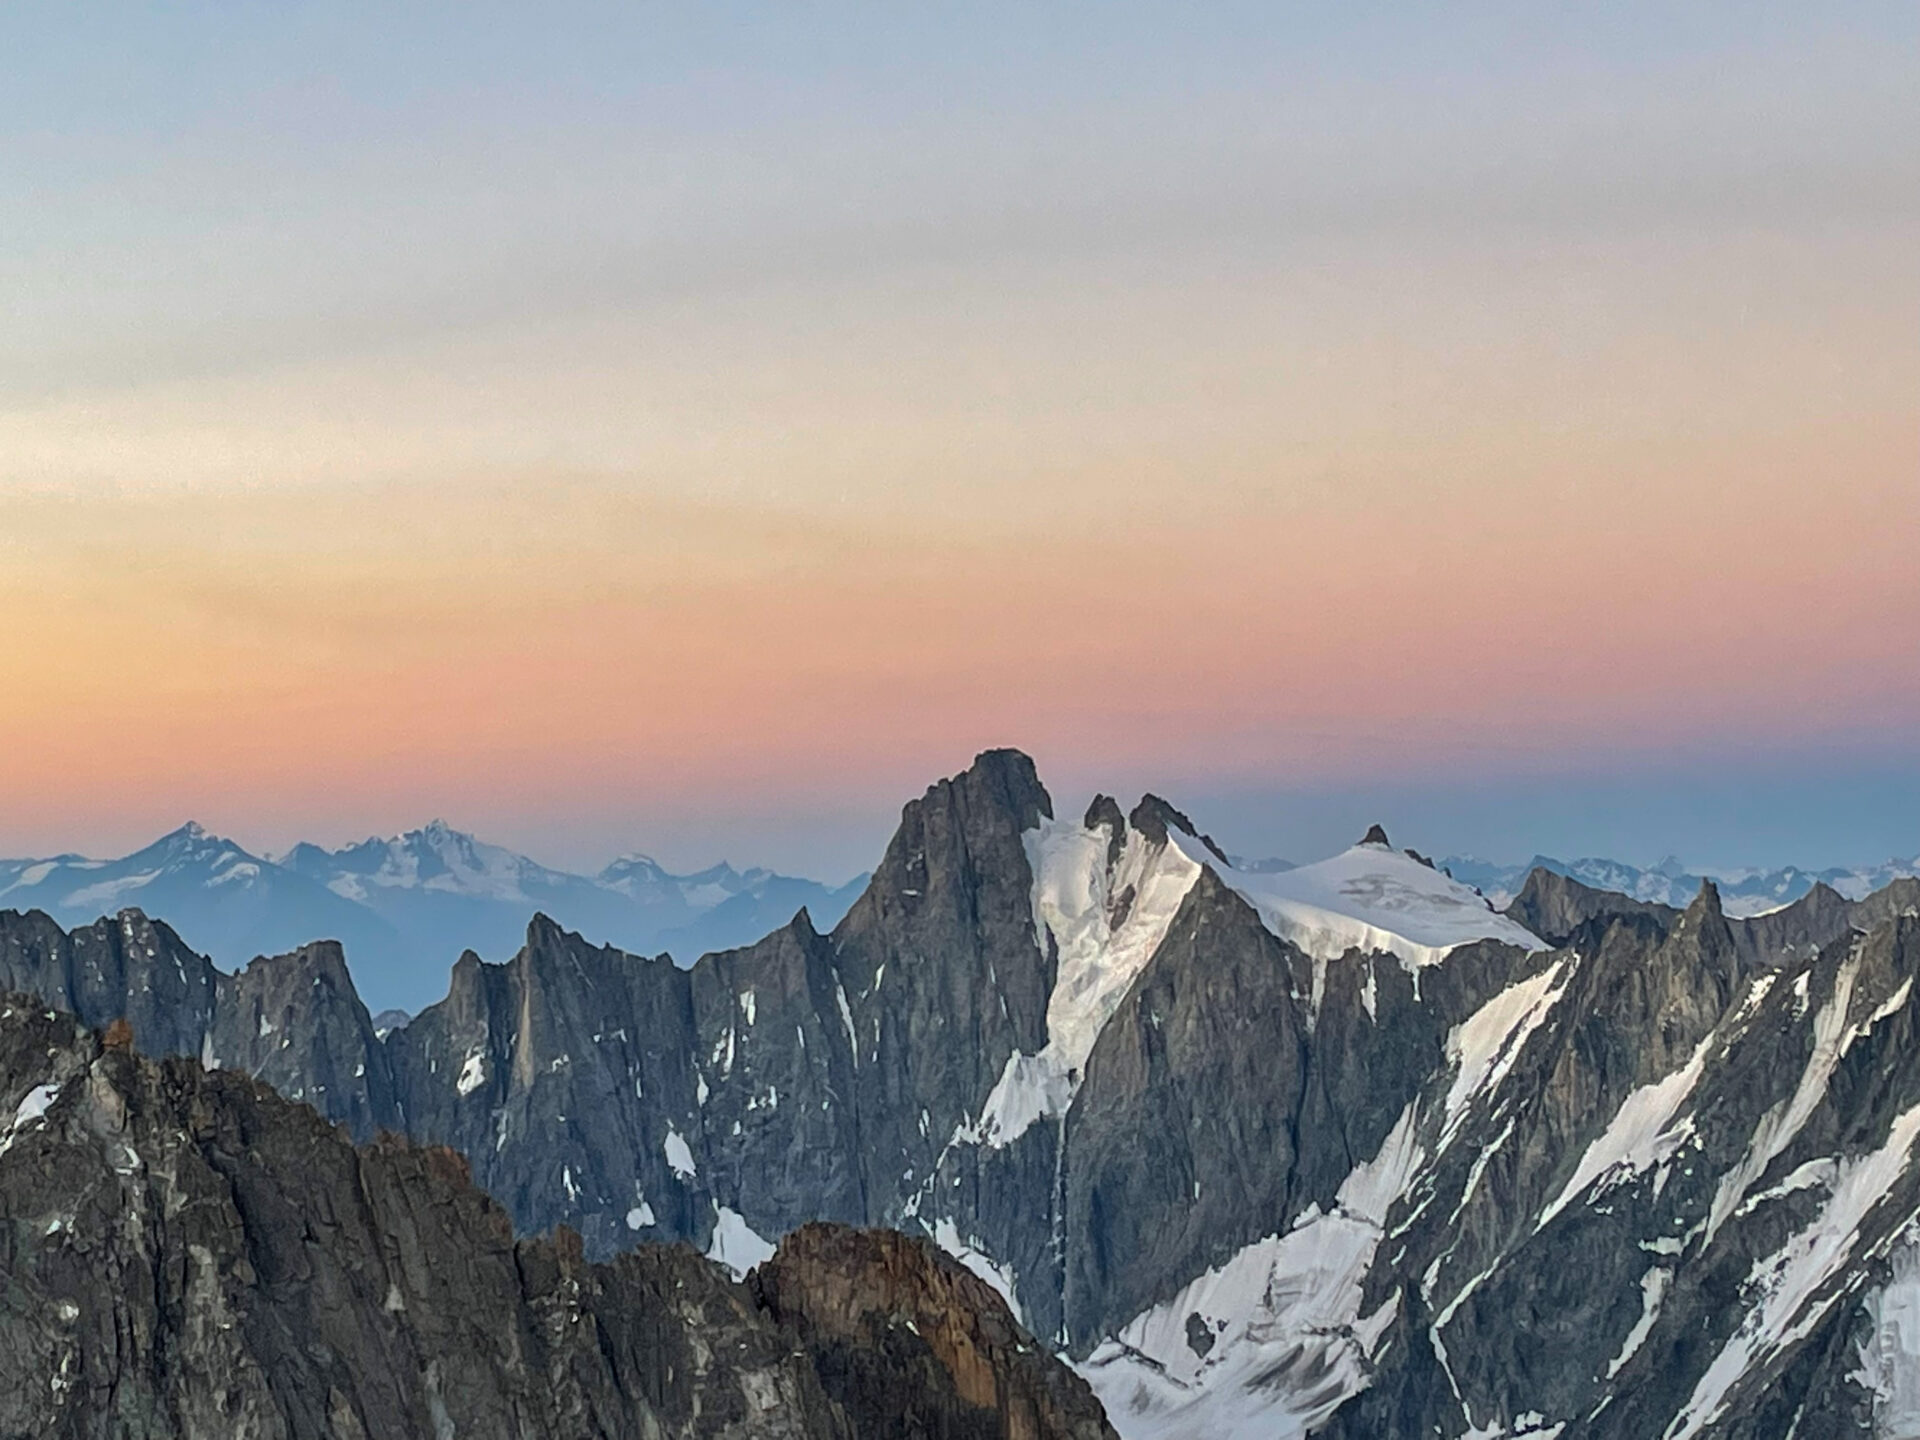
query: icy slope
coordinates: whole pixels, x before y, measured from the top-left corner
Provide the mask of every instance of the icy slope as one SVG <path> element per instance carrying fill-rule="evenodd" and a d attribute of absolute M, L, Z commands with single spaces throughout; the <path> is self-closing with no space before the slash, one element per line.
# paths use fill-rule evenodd
<path fill-rule="evenodd" d="M 1116 809 L 1093 824 L 1048 819 L 1022 836 L 1032 873 L 1035 935 L 1050 939 L 1057 953 L 1056 979 L 1047 1006 L 1048 1044 L 1035 1055 L 1014 1052 L 976 1121 L 955 1138 L 996 1147 L 1010 1143 L 1040 1118 L 1062 1116 L 1070 1103 L 1087 1056 L 1130 985 L 1156 950 L 1201 869 L 1178 845 L 1123 824 Z"/>
<path fill-rule="evenodd" d="M 1455 946 L 1487 938 L 1530 950 L 1545 949 L 1544 942 L 1517 923 L 1493 911 L 1484 898 L 1469 887 L 1387 845 L 1369 841 L 1323 861 L 1280 872 L 1252 873 L 1230 869 L 1213 861 L 1223 880 L 1252 904 L 1270 929 L 1317 960 L 1334 960 L 1351 950 L 1392 953 L 1410 968 L 1431 966 Z"/>

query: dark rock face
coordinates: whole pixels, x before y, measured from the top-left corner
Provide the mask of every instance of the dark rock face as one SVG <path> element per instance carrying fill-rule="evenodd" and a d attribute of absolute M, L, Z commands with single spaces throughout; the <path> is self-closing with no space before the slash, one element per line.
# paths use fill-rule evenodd
<path fill-rule="evenodd" d="M 0 1003 L 0 1102 L 11 1115 L 23 1096 L 48 1086 L 55 1098 L 0 1154 L 0 1227 L 10 1318 L 0 1329 L 0 1434 L 48 1436 L 284 1435 L 289 1437 L 602 1436 L 843 1436 L 851 1434 L 805 1359 L 720 1272 L 683 1250 L 646 1249 L 602 1267 L 585 1263 L 575 1240 L 516 1241 L 508 1215 L 472 1185 L 458 1155 L 390 1140 L 357 1151 L 329 1124 L 246 1077 L 104 1049 L 73 1020 L 17 997 Z"/>
<path fill-rule="evenodd" d="M 295 1100 L 307 1101 L 363 1139 L 379 1128 L 398 1128 L 401 1118 L 386 1051 L 356 993 L 339 944 L 321 940 L 282 957 L 257 959 L 238 975 L 221 976 L 213 1023 L 204 1035 L 199 1053 L 204 1064 L 242 1069 Z"/>
<path fill-rule="evenodd" d="M 1734 934 L 1743 954 L 1752 963 L 1773 965 L 1806 958 L 1849 934 L 1866 932 L 1901 915 L 1920 914 L 1920 879 L 1901 879 L 1858 901 L 1850 901 L 1823 883 L 1817 883 L 1804 897 L 1779 909 L 1734 923 Z"/>
<path fill-rule="evenodd" d="M 1299 1187 L 1298 1125 L 1308 1092 L 1305 990 L 1286 946 L 1266 932 L 1245 904 L 1206 873 L 1190 895 L 1160 951 L 1101 1035 L 1088 1062 L 1086 1084 L 1069 1115 L 1066 1134 L 1072 1173 L 1067 1199 L 1066 1230 L 1084 1243 L 1070 1245 L 1066 1292 L 1069 1332 L 1083 1343 L 1124 1321 L 1188 1278 L 1265 1231 Z"/>
<path fill-rule="evenodd" d="M 1150 842 L 1164 845 L 1172 834 L 1179 833 L 1194 839 L 1211 855 L 1223 864 L 1229 863 L 1225 854 L 1211 838 L 1201 833 L 1187 816 L 1160 797 L 1148 793 L 1141 799 L 1127 818 L 1127 826 L 1145 835 Z M 1118 838 L 1123 832 L 1117 824 L 1114 835 Z M 1090 816 L 1089 824 L 1096 823 Z"/>
<path fill-rule="evenodd" d="M 167 925 L 151 921 L 136 909 L 65 932 L 43 912 L 0 911 L 0 989 L 39 995 L 46 1003 L 73 1012 L 90 1026 L 103 1027 L 113 1019 L 127 1019 L 140 1046 L 156 1053 L 197 1053 L 216 1009 L 221 975 L 205 958 L 192 952 Z"/>
<path fill-rule="evenodd" d="M 238 975 L 225 974 L 188 948 L 170 928 L 133 909 L 65 934 L 41 912 L 0 911 L 0 989 L 34 994 L 97 1028 L 124 1018 L 142 1051 L 198 1056 L 208 1067 L 235 1066 L 349 1124 L 359 1137 L 399 1123 L 386 1054 L 354 989 L 338 944 L 320 941 L 281 957 L 257 960 Z"/>
<path fill-rule="evenodd" d="M 928 1242 L 889 1231 L 807 1225 L 785 1238 L 773 1259 L 753 1272 L 751 1287 L 765 1309 L 812 1354 L 824 1387 L 862 1434 L 937 1437 L 941 1440 L 986 1440 L 999 1436 L 1098 1440 L 1115 1435 L 1086 1383 L 1053 1359 L 1012 1318 L 997 1292 Z"/>
<path fill-rule="evenodd" d="M 1341 1181 L 1379 1151 L 1403 1109 L 1443 1061 L 1447 1030 L 1501 987 L 1540 968 L 1530 956 L 1495 944 L 1464 948 L 1417 993 L 1414 978 L 1392 957 L 1358 954 L 1325 970 L 1316 1009 L 1311 961 L 1263 928 L 1250 906 L 1204 871 L 1162 944 L 1093 1049 L 1083 1087 L 1067 1117 L 1065 1329 L 1076 1354 L 1258 1238 L 1284 1229 L 1311 1206 L 1331 1210 Z"/>
<path fill-rule="evenodd" d="M 105 1044 L 74 1019 L 18 995 L 0 998 L 0 1111 L 14 1118 L 0 1139 L 0 1257 L 8 1314 L 0 1330 L 0 1435 L 382 1437 L 744 1437 L 876 1440 L 907 1433 L 984 1440 L 1087 1440 L 1112 1435 L 1087 1387 L 1015 1325 L 992 1290 L 921 1241 L 817 1225 L 801 1230 L 752 1291 L 683 1248 L 641 1247 L 605 1264 L 588 1263 L 574 1234 L 517 1241 L 507 1213 L 473 1185 L 459 1155 L 389 1137 L 357 1150 L 338 1129 L 251 1078 Z"/>
<path fill-rule="evenodd" d="M 1528 874 L 1520 892 L 1504 913 L 1538 935 L 1554 944 L 1565 944 L 1588 923 L 1628 915 L 1649 916 L 1663 931 L 1679 918 L 1680 912 L 1666 905 L 1632 899 L 1628 896 L 1593 888 L 1553 870 L 1537 866 Z"/>
<path fill-rule="evenodd" d="M 861 1163 L 871 1219 L 887 1224 L 900 1215 L 917 1178 L 931 1173 L 944 1142 L 992 1087 L 1014 1050 L 1037 1051 L 1046 1041 L 1045 1015 L 1054 976 L 1054 955 L 1034 933 L 1031 874 L 1021 837 L 1053 809 L 1029 758 L 1011 750 L 984 753 L 964 775 L 938 784 L 903 811 L 901 825 L 866 890 L 831 937 L 851 1020 L 853 1094 L 861 1119 Z"/>
<path fill-rule="evenodd" d="M 705 1248 L 724 1209 L 761 1236 L 776 1237 L 809 1219 L 897 1224 L 935 1166 L 947 1137 L 974 1112 L 1014 1050 L 1043 1045 L 1053 959 L 1036 941 L 1023 835 L 1052 808 L 1027 756 L 999 750 L 911 804 L 874 880 L 831 937 L 817 935 L 805 913 L 754 946 L 705 957 L 690 970 L 590 944 L 537 916 L 513 961 L 489 966 L 469 952 L 454 968 L 447 998 L 380 1038 L 348 979 L 338 946 L 320 942 L 227 976 L 135 910 L 66 935 L 44 915 L 0 912 L 0 982 L 73 1008 L 91 1025 L 126 1016 L 140 1048 L 248 1070 L 366 1137 L 385 1127 L 457 1148 L 526 1233 L 570 1224 L 597 1258 L 642 1240 L 685 1238 Z"/>

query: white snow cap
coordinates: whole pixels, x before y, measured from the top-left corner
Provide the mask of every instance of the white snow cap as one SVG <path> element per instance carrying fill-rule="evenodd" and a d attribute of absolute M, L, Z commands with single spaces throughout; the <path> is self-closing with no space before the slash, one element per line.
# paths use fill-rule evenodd
<path fill-rule="evenodd" d="M 1376 827 L 1367 840 L 1331 858 L 1285 871 L 1254 873 L 1214 864 L 1222 880 L 1254 906 L 1269 929 L 1318 960 L 1336 960 L 1351 949 L 1395 954 L 1409 968 L 1435 964 L 1455 946 L 1487 938 L 1534 951 L 1549 947 L 1518 923 L 1492 910 L 1483 896 L 1440 871 L 1371 837 L 1381 831 Z"/>

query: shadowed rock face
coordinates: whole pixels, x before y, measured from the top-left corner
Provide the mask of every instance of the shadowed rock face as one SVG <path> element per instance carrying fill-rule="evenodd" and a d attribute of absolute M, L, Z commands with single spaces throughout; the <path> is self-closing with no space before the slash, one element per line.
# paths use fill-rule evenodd
<path fill-rule="evenodd" d="M 824 1386 L 863 1434 L 940 1437 L 944 1440 L 987 1440 L 995 1436 L 1100 1440 L 1114 1434 L 1086 1383 L 1050 1357 L 1013 1319 L 997 1292 L 927 1241 L 888 1231 L 809 1225 L 786 1237 L 773 1259 L 753 1272 L 751 1287 L 769 1313 L 799 1339 L 813 1359 Z"/>
<path fill-rule="evenodd" d="M 1734 934 L 1744 956 L 1755 964 L 1776 965 L 1807 957 L 1850 934 L 1864 933 L 1900 915 L 1920 912 L 1920 879 L 1902 878 L 1857 901 L 1850 901 L 1823 883 L 1817 883 L 1803 898 L 1774 911 L 1733 923 Z"/>
<path fill-rule="evenodd" d="M 1046 1007 L 1054 976 L 1054 956 L 1035 936 L 1031 896 L 1032 874 L 1021 837 L 1053 809 L 1029 758 L 1014 751 L 992 751 L 957 778 L 937 784 L 903 811 L 901 823 L 868 887 L 832 935 L 835 964 L 849 1007 L 853 1091 L 860 1116 L 861 1164 L 871 1217 L 891 1223 L 917 1186 L 905 1177 L 930 1174 L 945 1141 L 992 1086 L 1014 1050 L 1036 1051 L 1045 1041 Z"/>
<path fill-rule="evenodd" d="M 1087 1387 L 1016 1327 L 992 1290 L 921 1243 L 818 1225 L 798 1233 L 757 1294 L 682 1247 L 641 1247 L 603 1265 L 588 1262 L 574 1233 L 517 1240 L 506 1212 L 473 1185 L 457 1154 L 388 1137 L 358 1149 L 335 1127 L 247 1076 L 137 1055 L 125 1032 L 107 1041 L 28 996 L 0 996 L 0 1112 L 13 1118 L 0 1137 L 0 1267 L 7 1315 L 0 1327 L 0 1435 L 156 1436 L 415 1437 L 763 1437 L 767 1440 L 877 1440 L 906 1433 L 984 1440 L 1077 1440 L 1110 1434 Z"/>
<path fill-rule="evenodd" d="M 1770 967 L 1808 957 L 1852 932 L 1865 932 L 1898 915 L 1920 910 L 1920 880 L 1905 877 L 1858 901 L 1848 900 L 1826 884 L 1817 882 L 1805 896 L 1776 910 L 1727 922 L 1734 945 L 1746 964 Z M 1568 944 L 1587 926 L 1626 916 L 1644 916 L 1663 931 L 1671 929 L 1684 913 L 1672 907 L 1594 888 L 1542 866 L 1530 871 L 1520 893 L 1504 913 L 1553 944 Z"/>
<path fill-rule="evenodd" d="M 122 1018 L 132 1026 L 137 1044 L 153 1053 L 198 1053 L 213 1022 L 223 976 L 208 960 L 190 950 L 170 928 L 133 909 L 66 932 L 43 912 L 0 911 L 0 988 L 33 994 L 98 1028 Z"/>
<path fill-rule="evenodd" d="M 1565 944 L 1587 924 L 1627 915 L 1647 916 L 1663 929 L 1670 927 L 1681 913 L 1671 907 L 1589 887 L 1576 880 L 1540 866 L 1530 871 L 1520 892 L 1504 913 L 1550 943 Z"/>
<path fill-rule="evenodd" d="M 1312 961 L 1265 929 L 1249 905 L 1209 873 L 1202 873 L 1153 958 L 1100 1036 L 1067 1122 L 1065 1338 L 1078 1354 L 1196 1276 L 1315 1206 L 1332 1209 L 1338 1187 L 1355 1166 L 1377 1154 L 1403 1109 L 1444 1059 L 1447 1032 L 1504 984 L 1538 970 L 1541 960 L 1499 945 L 1463 947 L 1416 988 L 1414 978 L 1394 957 L 1353 955 L 1324 971 L 1316 1004 Z"/>

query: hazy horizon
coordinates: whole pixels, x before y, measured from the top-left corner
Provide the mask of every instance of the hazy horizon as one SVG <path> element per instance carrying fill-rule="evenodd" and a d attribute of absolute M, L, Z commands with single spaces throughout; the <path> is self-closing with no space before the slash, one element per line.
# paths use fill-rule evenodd
<path fill-rule="evenodd" d="M 1694 873 L 1720 874 L 1795 866 L 1808 870 L 1867 866 L 1920 856 L 1920 840 L 1908 826 L 1851 823 L 1846 808 L 1872 798 L 1891 805 L 1905 797 L 1909 814 L 1920 812 L 1920 783 L 1901 796 L 1903 777 L 1867 771 L 1796 778 L 1805 794 L 1757 790 L 1746 776 L 1704 773 L 1572 785 L 1557 779 L 1468 790 L 1439 783 L 1283 794 L 1182 792 L 1148 783 L 1116 792 L 1124 807 L 1151 790 L 1174 802 L 1231 854 L 1303 864 L 1339 852 L 1379 822 L 1395 842 L 1440 857 L 1457 856 L 1511 866 L 1543 854 L 1566 862 L 1597 857 L 1647 867 L 1676 858 Z M 122 839 L 112 830 L 95 843 L 15 848 L 0 859 L 46 858 L 65 852 L 102 860 L 132 852 L 191 821 L 261 857 L 277 859 L 302 840 L 334 849 L 422 828 L 434 819 L 557 870 L 592 875 L 622 856 L 646 855 L 673 873 L 693 873 L 725 861 L 741 869 L 757 866 L 838 886 L 874 868 L 897 821 L 899 806 L 918 796 L 917 789 L 886 811 L 845 809 L 809 829 L 803 815 L 757 831 L 731 820 L 721 833 L 701 824 L 627 832 L 640 839 L 607 847 L 581 837 L 577 825 L 560 834 L 511 830 L 511 820 L 470 822 L 454 814 L 418 817 L 383 826 L 308 831 L 284 824 L 245 829 L 198 813 Z M 1063 788 L 1041 767 L 1058 815 L 1080 814 L 1100 788 Z M 1833 807 L 1833 818 L 1809 826 L 1802 817 L 1818 803 Z M 1712 849 L 1715 834 L 1744 836 L 1745 844 Z"/>

